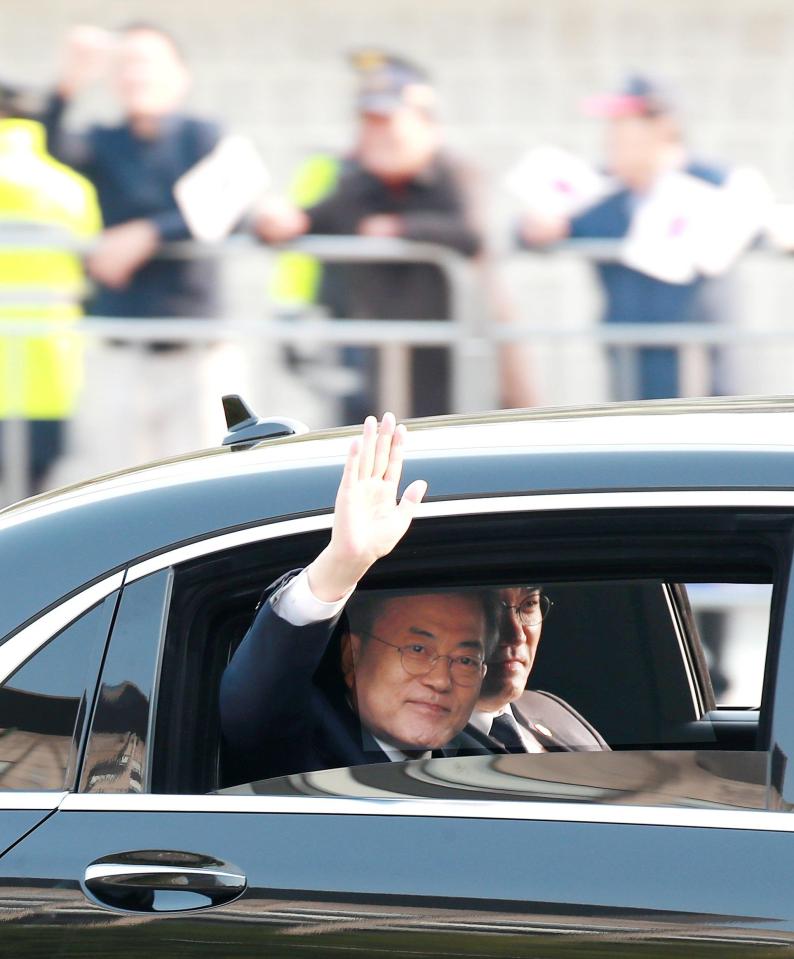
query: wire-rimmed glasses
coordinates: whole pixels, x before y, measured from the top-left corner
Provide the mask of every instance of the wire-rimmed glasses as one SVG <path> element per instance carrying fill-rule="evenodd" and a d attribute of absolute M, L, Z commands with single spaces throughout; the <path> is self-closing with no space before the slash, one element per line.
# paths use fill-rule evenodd
<path fill-rule="evenodd" d="M 545 620 L 554 602 L 545 594 L 538 591 L 526 596 L 519 604 L 513 605 L 500 599 L 500 604 L 504 609 L 508 609 L 516 613 L 522 625 L 527 626 L 534 626 L 539 625 Z"/>
<path fill-rule="evenodd" d="M 448 659 L 450 675 L 453 682 L 461 686 L 474 686 L 480 681 L 484 673 L 484 661 L 481 655 L 466 653 L 453 656 L 436 653 L 423 643 L 411 643 L 400 645 L 389 642 L 370 632 L 362 634 L 400 652 L 403 669 L 411 676 L 421 676 L 429 674 L 440 659 Z"/>

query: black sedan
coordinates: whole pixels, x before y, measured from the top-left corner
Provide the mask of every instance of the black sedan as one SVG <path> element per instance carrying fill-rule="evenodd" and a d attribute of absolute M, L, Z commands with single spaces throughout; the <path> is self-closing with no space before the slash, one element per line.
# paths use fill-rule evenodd
<path fill-rule="evenodd" d="M 240 781 L 224 744 L 219 715 L 219 680 L 254 616 L 264 586 L 288 570 L 304 566 L 327 542 L 334 496 L 352 432 L 303 433 L 290 424 L 245 424 L 219 449 L 97 480 L 21 503 L 0 513 L 0 955 L 7 956 L 455 956 L 794 956 L 794 780 L 786 778 L 794 744 L 794 594 L 789 590 L 794 528 L 794 402 L 783 399 L 659 403 L 445 418 L 411 423 L 404 481 L 428 479 L 429 492 L 403 542 L 370 571 L 363 586 L 376 591 L 499 589 L 541 583 L 548 613 L 529 684 L 570 704 L 602 735 L 611 748 L 411 759 Z"/>

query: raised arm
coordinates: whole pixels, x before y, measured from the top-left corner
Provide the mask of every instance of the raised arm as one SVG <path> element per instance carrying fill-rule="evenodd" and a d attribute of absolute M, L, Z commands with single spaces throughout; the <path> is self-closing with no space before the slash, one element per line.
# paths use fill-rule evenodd
<path fill-rule="evenodd" d="M 394 415 L 386 412 L 379 426 L 374 416 L 365 420 L 362 436 L 353 441 L 348 454 L 336 499 L 331 541 L 307 569 L 312 591 L 318 599 L 328 602 L 340 601 L 352 590 L 377 559 L 389 553 L 405 534 L 426 491 L 427 485 L 423 479 L 409 484 L 398 504 L 397 492 L 402 471 L 406 430 L 402 424 L 396 425 Z"/>
<path fill-rule="evenodd" d="M 277 585 L 274 593 L 262 606 L 224 673 L 219 691 L 222 725 L 227 742 L 240 759 L 255 758 L 267 767 L 268 760 L 288 753 L 307 738 L 314 675 L 337 623 L 341 605 L 367 570 L 380 557 L 390 552 L 406 531 L 426 489 L 424 480 L 410 484 L 398 505 L 396 497 L 403 464 L 405 427 L 396 425 L 394 415 L 386 413 L 379 427 L 374 417 L 366 419 L 362 435 L 351 443 L 336 500 L 331 542 L 306 570 L 311 595 L 298 600 L 293 593 L 292 615 L 283 609 L 287 590 L 296 589 L 297 579 Z"/>
<path fill-rule="evenodd" d="M 94 157 L 92 140 L 90 134 L 76 134 L 64 128 L 64 115 L 69 103 L 77 97 L 89 86 L 107 73 L 117 42 L 113 34 L 101 28 L 89 25 L 76 25 L 68 31 L 62 48 L 60 69 L 56 86 L 50 97 L 42 119 L 47 131 L 49 151 L 60 160 L 90 176 L 93 170 Z"/>

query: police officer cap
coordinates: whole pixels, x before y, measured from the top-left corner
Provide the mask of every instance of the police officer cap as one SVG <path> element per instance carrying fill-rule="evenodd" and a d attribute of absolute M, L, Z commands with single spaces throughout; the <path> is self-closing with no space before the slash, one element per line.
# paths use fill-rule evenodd
<path fill-rule="evenodd" d="M 428 74 L 424 69 L 404 58 L 375 49 L 361 49 L 350 54 L 350 62 L 360 79 L 356 101 L 358 112 L 367 113 L 389 114 L 404 106 L 410 106 L 432 113 L 437 106 L 437 99 Z"/>
<path fill-rule="evenodd" d="M 609 118 L 615 118 L 635 116 L 648 118 L 674 113 L 674 104 L 669 91 L 653 78 L 643 74 L 631 74 L 625 78 L 619 89 L 611 93 L 597 95 L 587 98 L 584 102 L 584 110 L 588 115 Z"/>

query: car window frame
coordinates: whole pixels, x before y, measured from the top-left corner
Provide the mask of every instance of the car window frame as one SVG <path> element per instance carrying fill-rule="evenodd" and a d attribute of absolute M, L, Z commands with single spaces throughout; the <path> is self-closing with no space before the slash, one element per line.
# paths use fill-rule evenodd
<path fill-rule="evenodd" d="M 49 607 L 38 616 L 7 636 L 0 647 L 0 686 L 6 682 L 43 648 L 82 617 L 115 595 L 115 603 L 119 600 L 126 570 L 117 570 L 86 585 Z M 55 811 L 69 793 L 69 789 L 57 790 L 0 790 L 0 810 L 26 810 Z M 101 656 L 94 680 L 93 689 L 89 691 L 85 718 L 79 740 L 75 745 L 77 751 L 75 768 L 70 770 L 76 783 L 82 766 L 83 754 L 90 732 L 93 709 L 93 699 L 101 671 L 103 655 Z M 105 644 L 112 632 L 113 617 L 111 613 Z"/>
<path fill-rule="evenodd" d="M 794 491 L 681 489 L 658 491 L 595 491 L 579 493 L 540 493 L 477 498 L 465 497 L 426 502 L 420 505 L 416 519 L 504 513 L 526 513 L 619 510 L 712 508 L 790 511 L 794 522 Z M 126 571 L 125 584 L 129 584 L 162 570 L 173 570 L 181 564 L 243 545 L 306 533 L 330 530 L 334 514 L 330 510 L 303 516 L 277 517 L 173 546 L 132 562 Z M 769 642 L 766 657 L 776 656 L 776 643 Z M 765 683 L 771 682 L 773 673 L 767 661 Z M 162 648 L 158 658 L 162 662 Z"/>
<path fill-rule="evenodd" d="M 122 589 L 125 582 L 125 570 L 110 573 L 58 601 L 34 619 L 6 637 L 0 646 L 0 684 L 5 683 L 8 678 L 57 634 L 71 625 L 74 621 L 104 600 L 115 591 Z"/>

